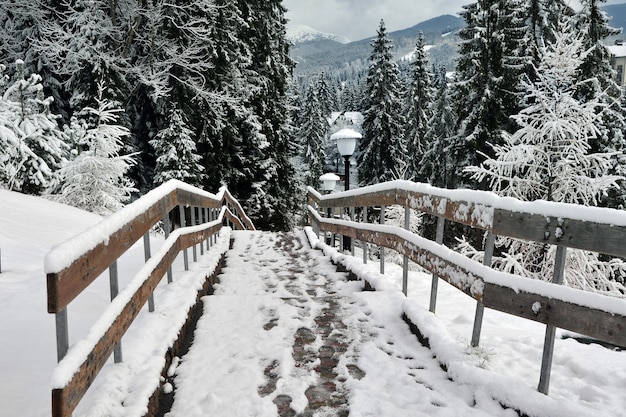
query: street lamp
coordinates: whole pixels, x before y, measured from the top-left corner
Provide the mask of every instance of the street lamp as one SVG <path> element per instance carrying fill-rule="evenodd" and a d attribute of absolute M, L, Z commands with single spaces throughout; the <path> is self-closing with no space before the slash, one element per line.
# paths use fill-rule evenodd
<path fill-rule="evenodd" d="M 334 190 L 336 184 L 340 179 L 336 174 L 332 173 L 327 173 L 320 176 L 319 179 L 321 183 L 321 189 L 330 193 L 330 192 Z"/>
<path fill-rule="evenodd" d="M 345 170 L 344 181 L 344 190 L 349 190 L 350 179 L 349 175 L 350 159 L 356 147 L 356 140 L 362 138 L 361 134 L 349 128 L 344 128 L 331 135 L 331 139 L 335 139 L 337 142 L 337 147 L 339 152 L 344 158 L 344 166 Z M 350 250 L 351 246 L 351 239 L 347 236 L 343 236 L 343 251 Z"/>
<path fill-rule="evenodd" d="M 331 140 L 336 140 L 339 153 L 344 157 L 345 179 L 345 190 L 349 190 L 349 184 L 350 180 L 349 175 L 349 167 L 350 163 L 349 160 L 353 153 L 356 147 L 356 140 L 362 138 L 361 134 L 349 128 L 344 128 L 331 135 Z"/>
<path fill-rule="evenodd" d="M 319 179 L 321 183 L 321 189 L 327 193 L 331 193 L 334 189 L 337 183 L 341 179 L 336 174 L 332 173 L 327 173 L 320 176 Z M 330 218 L 331 216 L 331 208 L 327 208 L 327 217 Z M 326 236 L 326 244 L 330 244 L 331 240 L 330 236 Z"/>

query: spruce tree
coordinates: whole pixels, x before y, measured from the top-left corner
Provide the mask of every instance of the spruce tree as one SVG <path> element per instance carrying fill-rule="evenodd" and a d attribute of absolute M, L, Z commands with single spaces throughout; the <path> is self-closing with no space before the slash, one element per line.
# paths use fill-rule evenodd
<path fill-rule="evenodd" d="M 415 46 L 408 97 L 408 104 L 406 134 L 406 140 L 408 156 L 407 163 L 407 174 L 409 178 L 415 181 L 421 182 L 426 179 L 420 175 L 422 157 L 427 150 L 426 133 L 428 129 L 428 123 L 432 116 L 431 108 L 433 99 L 432 75 L 429 69 L 430 66 L 424 48 L 424 37 L 422 32 L 420 32 Z"/>
<path fill-rule="evenodd" d="M 26 75 L 23 60 L 16 61 L 15 81 L 6 88 L 0 99 L 0 184 L 9 189 L 29 194 L 40 194 L 55 183 L 59 170 L 67 160 L 69 148 L 67 144 L 67 135 L 59 128 L 59 116 L 50 113 L 51 97 L 44 97 L 41 77 L 37 74 Z M 0 66 L 0 78 L 4 84 L 9 79 L 2 74 L 6 67 Z"/>
<path fill-rule="evenodd" d="M 294 215 L 298 208 L 298 186 L 291 158 L 297 154 L 297 145 L 292 141 L 291 126 L 288 105 L 288 83 L 294 64 L 289 55 L 289 44 L 286 39 L 286 20 L 284 16 L 286 10 L 279 0 L 263 0 L 243 1 L 239 2 L 245 24 L 242 28 L 241 37 L 246 40 L 252 58 L 246 74 L 251 93 L 246 102 L 258 122 L 259 130 L 251 133 L 248 139 L 266 142 L 266 147 L 262 149 L 264 158 L 259 177 L 251 178 L 254 190 L 244 204 L 258 227 L 276 230 L 289 230 L 294 222 Z"/>
<path fill-rule="evenodd" d="M 448 86 L 448 81 L 446 75 L 446 71 L 443 67 L 438 70 L 438 72 L 435 84 L 436 90 L 434 103 L 432 103 L 431 116 L 427 123 L 428 127 L 424 137 L 425 148 L 422 158 L 418 161 L 419 165 L 419 177 L 434 186 L 444 188 L 449 188 L 451 181 L 451 173 L 453 169 L 452 161 L 449 155 L 449 147 L 455 135 L 455 131 L 454 127 L 456 122 L 451 95 Z"/>
<path fill-rule="evenodd" d="M 459 32 L 462 42 L 459 51 L 460 56 L 457 67 L 457 78 L 454 88 L 456 111 L 458 116 L 457 127 L 457 136 L 450 150 L 455 170 L 451 178 L 451 187 L 467 186 L 484 188 L 485 184 L 477 184 L 464 175 L 463 167 L 479 164 L 483 158 L 479 155 L 488 155 L 492 152 L 489 144 L 500 144 L 502 133 L 515 130 L 515 125 L 509 117 L 518 111 L 520 104 L 517 98 L 519 78 L 524 69 L 525 58 L 522 46 L 525 24 L 522 18 L 523 9 L 520 0 L 509 1 L 503 0 L 481 0 L 464 7 L 462 14 L 467 26 Z"/>
<path fill-rule="evenodd" d="M 154 174 L 154 181 L 155 185 L 161 184 L 171 179 L 176 179 L 197 186 L 201 186 L 203 182 L 203 167 L 199 164 L 200 160 L 200 156 L 196 153 L 196 147 L 192 132 L 188 127 L 184 116 L 179 109 L 172 109 L 167 122 L 167 127 L 158 132 L 155 138 L 149 142 L 153 147 L 157 156 Z"/>
<path fill-rule="evenodd" d="M 404 119 L 402 112 L 402 88 L 397 64 L 393 61 L 392 48 L 392 43 L 388 36 L 384 22 L 381 20 L 376 39 L 371 42 L 372 49 L 365 90 L 364 107 L 363 138 L 360 144 L 360 152 L 357 160 L 359 180 L 360 185 L 368 185 L 400 178 L 404 176 L 406 148 L 403 141 Z"/>
<path fill-rule="evenodd" d="M 595 112 L 599 117 L 595 123 L 600 132 L 597 139 L 591 143 L 593 152 L 610 152 L 615 153 L 610 170 L 611 174 L 626 175 L 626 165 L 618 153 L 626 149 L 623 133 L 624 119 L 621 104 L 622 90 L 614 80 L 612 68 L 610 64 L 610 54 L 603 42 L 607 37 L 618 34 L 619 30 L 609 27 L 608 18 L 600 7 L 604 0 L 583 0 L 582 8 L 576 17 L 576 29 L 584 34 L 583 41 L 583 48 L 589 51 L 578 68 L 578 83 L 576 98 L 582 102 L 596 102 Z M 626 190 L 623 185 L 621 189 L 612 190 L 602 203 L 611 207 L 623 207 L 626 200 Z"/>
<path fill-rule="evenodd" d="M 313 187 L 319 189 L 319 177 L 323 174 L 323 170 L 326 158 L 324 150 L 324 146 L 328 124 L 322 114 L 322 109 L 317 95 L 317 91 L 311 86 L 307 92 L 306 99 L 303 110 L 301 126 L 299 130 L 299 135 L 301 143 L 301 156 L 307 167 L 305 178 L 305 184 Z"/>

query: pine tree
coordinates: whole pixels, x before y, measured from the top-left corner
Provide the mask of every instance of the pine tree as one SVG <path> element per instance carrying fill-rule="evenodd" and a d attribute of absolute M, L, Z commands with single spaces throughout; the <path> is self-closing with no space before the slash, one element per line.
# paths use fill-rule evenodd
<path fill-rule="evenodd" d="M 330 117 L 331 113 L 336 110 L 335 94 L 334 93 L 329 86 L 329 84 L 325 74 L 320 72 L 316 85 L 318 99 L 323 117 Z"/>
<path fill-rule="evenodd" d="M 16 64 L 16 81 L 5 90 L 0 101 L 0 143 L 3 145 L 0 150 L 0 182 L 9 189 L 30 194 L 39 194 L 55 182 L 57 172 L 65 162 L 68 155 L 67 137 L 58 124 L 58 117 L 50 112 L 51 97 L 44 98 L 40 75 L 35 74 L 25 77 L 24 61 L 18 60 Z M 6 67 L 1 66 L 0 75 Z M 2 77 L 3 82 L 7 82 L 7 77 Z"/>
<path fill-rule="evenodd" d="M 63 203 L 102 215 L 107 215 L 120 209 L 135 190 L 131 180 L 125 175 L 134 162 L 133 155 L 119 155 L 123 146 L 122 137 L 129 135 L 128 129 L 116 123 L 122 110 L 115 107 L 112 102 L 104 98 L 104 87 L 101 83 L 97 99 L 97 108 L 86 107 L 79 113 L 79 117 L 74 119 L 71 128 L 76 138 L 76 143 L 80 146 L 77 157 L 61 169 L 61 190 L 59 194 L 52 195 L 51 198 Z"/>
<path fill-rule="evenodd" d="M 492 152 L 488 144 L 497 144 L 501 142 L 502 133 L 513 131 L 515 127 L 510 118 L 519 108 L 519 101 L 516 96 L 520 76 L 524 69 L 523 43 L 525 23 L 522 18 L 523 10 L 519 0 L 510 1 L 502 0 L 482 0 L 464 7 L 462 14 L 467 26 L 459 32 L 462 42 L 459 51 L 460 57 L 457 67 L 457 78 L 454 89 L 457 118 L 457 136 L 450 150 L 455 170 L 452 176 L 451 187 L 467 186 L 484 188 L 484 184 L 475 184 L 464 175 L 463 167 L 479 164 L 483 158 L 479 155 L 488 155 Z"/>
<path fill-rule="evenodd" d="M 595 123 L 599 131 L 598 138 L 591 144 L 593 152 L 616 153 L 609 172 L 622 176 L 626 174 L 626 166 L 623 160 L 619 158 L 618 153 L 626 149 L 625 139 L 622 131 L 624 124 L 623 110 L 621 106 L 622 90 L 615 81 L 610 63 L 610 54 L 607 47 L 603 45 L 603 41 L 609 36 L 615 35 L 621 32 L 608 26 L 608 17 L 599 7 L 605 0 L 583 0 L 582 9 L 576 17 L 576 29 L 584 33 L 583 42 L 583 48 L 590 51 L 578 68 L 578 84 L 576 98 L 582 102 L 596 102 L 596 112 L 599 116 Z M 623 207 L 626 202 L 626 190 L 623 185 L 620 189 L 611 190 L 610 194 L 604 199 L 603 204 L 612 207 Z"/>
<path fill-rule="evenodd" d="M 424 36 L 420 31 L 414 52 L 414 57 L 412 63 L 411 82 L 408 94 L 408 103 L 406 135 L 407 150 L 408 154 L 407 176 L 415 181 L 421 182 L 426 179 L 420 175 L 422 157 L 427 150 L 426 133 L 428 129 L 428 123 L 432 116 L 431 109 L 433 98 L 432 80 L 432 75 L 429 69 L 429 63 L 424 48 Z"/>
<path fill-rule="evenodd" d="M 158 132 L 155 138 L 149 142 L 154 148 L 157 156 L 154 177 L 155 185 L 161 184 L 171 179 L 176 179 L 197 186 L 201 186 L 203 182 L 203 168 L 199 163 L 201 158 L 196 152 L 196 146 L 193 137 L 193 133 L 188 127 L 185 118 L 181 111 L 177 109 L 172 109 L 169 116 L 167 127 Z"/>
<path fill-rule="evenodd" d="M 286 10 L 279 0 L 255 0 L 239 2 L 245 24 L 241 35 L 247 42 L 252 58 L 248 68 L 247 79 L 252 93 L 246 103 L 259 123 L 260 128 L 258 132 L 253 132 L 249 139 L 267 142 L 267 147 L 263 149 L 264 156 L 261 177 L 251 178 L 254 190 L 244 204 L 258 227 L 277 230 L 287 230 L 292 227 L 295 213 L 298 209 L 298 186 L 291 158 L 297 154 L 297 148 L 292 139 L 288 105 L 288 80 L 291 75 L 294 63 L 289 56 L 289 45 L 286 39 L 286 20 L 284 16 Z"/>
<path fill-rule="evenodd" d="M 419 162 L 420 169 L 419 176 L 433 186 L 444 188 L 449 188 L 451 181 L 451 173 L 453 169 L 451 158 L 449 156 L 449 147 L 455 134 L 454 128 L 456 121 L 447 80 L 445 68 L 440 68 L 436 80 L 436 87 L 435 100 L 432 104 L 431 110 L 432 114 L 427 123 L 428 128 L 425 134 L 425 150 L 422 157 Z"/>
<path fill-rule="evenodd" d="M 324 150 L 324 146 L 328 124 L 322 114 L 321 104 L 318 99 L 317 91 L 311 86 L 307 92 L 302 118 L 302 124 L 300 128 L 299 133 L 301 144 L 301 156 L 308 169 L 307 168 L 305 179 L 306 185 L 319 189 L 319 177 L 323 174 L 323 170 L 326 158 Z"/>
<path fill-rule="evenodd" d="M 402 89 L 397 64 L 393 61 L 392 50 L 392 43 L 387 34 L 384 23 L 381 19 L 377 38 L 371 43 L 372 49 L 365 91 L 365 109 L 363 127 L 363 139 L 360 144 L 360 153 L 357 160 L 360 185 L 368 185 L 391 180 L 403 177 L 405 166 L 404 158 L 406 152 L 403 140 L 403 128 L 405 123 L 402 112 Z"/>
<path fill-rule="evenodd" d="M 521 127 L 514 134 L 504 134 L 504 144 L 494 146 L 495 158 L 487 157 L 483 165 L 467 168 L 478 181 L 487 180 L 496 193 L 528 201 L 539 199 L 568 203 L 596 205 L 606 190 L 616 186 L 617 177 L 606 173 L 611 164 L 611 155 L 606 153 L 591 153 L 591 144 L 598 139 L 601 133 L 596 126 L 599 116 L 595 110 L 597 103 L 581 101 L 575 98 L 580 83 L 577 79 L 577 70 L 590 51 L 584 50 L 582 37 L 562 24 L 554 42 L 541 49 L 542 58 L 536 72 L 538 78 L 533 83 L 528 76 L 525 81 L 529 106 L 513 117 Z M 608 264 L 599 261 L 597 254 L 574 250 L 569 250 L 566 278 L 570 285 L 595 291 L 619 291 L 620 284 L 613 279 L 623 263 Z M 547 248 L 543 245 L 510 239 L 501 239 L 498 244 L 505 247 L 507 256 L 496 260 L 496 265 L 505 270 L 541 279 L 549 279 L 554 255 L 554 246 Z"/>

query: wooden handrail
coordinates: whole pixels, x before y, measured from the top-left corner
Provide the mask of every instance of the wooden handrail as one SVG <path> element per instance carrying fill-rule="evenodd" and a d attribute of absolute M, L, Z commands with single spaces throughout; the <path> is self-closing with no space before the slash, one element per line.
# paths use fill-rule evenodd
<path fill-rule="evenodd" d="M 231 213 L 232 217 L 238 217 L 237 224 L 240 228 L 254 230 L 254 226 L 239 204 L 224 187 L 217 196 L 173 180 L 150 192 L 142 198 L 151 202 L 146 208 L 143 199 L 138 200 L 106 219 L 102 223 L 78 236 L 74 240 L 66 242 L 52 249 L 46 256 L 48 307 L 48 313 L 57 313 L 63 309 L 126 251 L 175 207 L 179 205 L 206 208 L 220 208 L 225 201 L 234 206 L 237 216 Z M 99 237 L 100 240 L 84 251 L 79 253 L 70 261 L 55 261 L 59 257 L 64 258 L 67 251 L 71 250 L 80 241 L 92 242 Z M 154 200 L 152 195 L 164 195 Z M 107 239 L 100 239 L 104 234 Z M 139 212 L 135 207 L 140 207 Z"/>
<path fill-rule="evenodd" d="M 563 328 L 620 346 L 626 346 L 626 300 L 619 298 L 560 286 L 568 247 L 626 258 L 626 211 L 542 201 L 524 202 L 511 198 L 502 198 L 490 192 L 467 190 L 449 190 L 406 181 L 390 182 L 324 196 L 308 187 L 308 220 L 316 229 L 357 239 L 380 247 L 394 249 L 405 257 L 403 268 L 403 292 L 407 295 L 408 258 L 433 273 L 431 288 L 430 311 L 435 312 L 437 281 L 440 277 L 477 300 L 472 342 L 472 346 L 478 345 L 484 307 L 490 308 L 546 324 L 546 332 L 538 390 L 546 395 L 548 391 L 555 333 L 556 328 Z M 372 207 L 398 205 L 437 216 L 438 242 L 442 242 L 444 220 L 482 229 L 488 232 L 489 249 L 485 249 L 485 261 L 490 263 L 495 236 L 503 236 L 557 246 L 553 277 L 555 284 L 492 270 L 440 244 L 427 240 L 398 227 L 368 224 L 330 218 L 331 209 L 337 208 Z M 317 209 L 328 210 L 329 218 L 322 218 Z M 383 258 L 381 254 L 381 273 L 384 268 Z"/>
<path fill-rule="evenodd" d="M 313 223 L 325 231 L 342 235 L 395 250 L 446 281 L 468 295 L 481 302 L 487 307 L 520 317 L 569 330 L 620 346 L 626 346 L 626 303 L 612 297 L 599 294 L 586 294 L 598 300 L 592 305 L 585 305 L 575 302 L 584 291 L 497 271 L 471 260 L 448 248 L 394 226 L 381 226 L 374 224 L 360 224 L 356 226 L 350 221 L 322 218 L 316 210 L 309 206 L 309 212 L 313 219 Z M 533 290 L 540 287 L 541 291 Z"/>
<path fill-rule="evenodd" d="M 172 180 L 147 194 L 118 212 L 104 219 L 101 223 L 70 240 L 55 247 L 46 255 L 45 268 L 47 273 L 48 295 L 48 312 L 57 314 L 57 319 L 71 301 L 85 289 L 103 272 L 114 264 L 120 256 L 178 205 L 210 209 L 222 208 L 219 215 L 214 221 L 177 229 L 169 236 L 162 248 L 168 248 L 159 259 L 152 258 L 138 274 L 145 274 L 145 278 L 132 294 L 127 291 L 125 297 L 116 297 L 106 309 L 116 314 L 103 314 L 103 317 L 116 317 L 100 328 L 107 328 L 98 340 L 84 343 L 92 343 L 89 354 L 71 351 L 61 361 L 63 365 L 69 364 L 73 371 L 71 378 L 54 387 L 52 393 L 52 416 L 57 417 L 70 416 L 111 354 L 121 341 L 123 335 L 132 323 L 180 252 L 205 241 L 218 232 L 227 218 L 236 228 L 254 230 L 252 222 L 245 214 L 241 206 L 225 187 L 215 195 L 178 181 Z M 57 339 L 59 339 L 59 330 L 57 326 Z"/>
<path fill-rule="evenodd" d="M 524 202 L 511 198 L 503 198 L 489 192 L 470 190 L 448 190 L 406 181 L 392 181 L 386 183 L 350 191 L 322 196 L 312 188 L 308 189 L 309 199 L 321 208 L 399 205 L 444 218 L 454 222 L 490 231 L 496 235 L 503 236 L 555 245 L 559 245 L 617 256 L 626 257 L 626 211 L 594 207 L 586 207 L 582 215 L 578 205 L 543 201 L 539 202 Z"/>

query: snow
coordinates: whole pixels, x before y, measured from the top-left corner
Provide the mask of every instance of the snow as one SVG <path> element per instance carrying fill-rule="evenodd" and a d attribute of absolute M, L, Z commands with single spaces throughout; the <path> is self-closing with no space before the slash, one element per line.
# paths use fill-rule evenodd
<path fill-rule="evenodd" d="M 418 183 L 402 180 L 396 180 L 324 196 L 317 194 L 321 201 L 332 200 L 336 198 L 351 197 L 367 193 L 392 191 L 399 189 L 406 191 L 431 195 L 457 202 L 464 202 L 472 206 L 465 206 L 466 212 L 458 212 L 459 216 L 467 215 L 471 208 L 473 217 L 486 226 L 491 226 L 493 219 L 492 214 L 495 209 L 508 211 L 542 215 L 546 217 L 563 218 L 607 224 L 615 226 L 626 226 L 626 211 L 598 207 L 594 207 L 540 200 L 529 202 L 522 201 L 511 197 L 500 197 L 496 193 L 466 189 L 456 189 L 452 190 L 434 187 L 425 183 Z"/>
<path fill-rule="evenodd" d="M 350 415 L 383 417 L 405 415 L 514 416 L 517 409 L 529 416 L 626 416 L 626 398 L 623 394 L 626 364 L 625 352 L 575 342 L 568 331 L 557 330 L 549 397 L 537 392 L 545 325 L 486 309 L 480 347 L 469 347 L 475 301 L 440 280 L 436 316 L 427 311 L 431 274 L 409 271 L 408 298 L 401 295 L 401 267 L 387 263 L 385 276 L 379 273 L 377 261 L 363 265 L 359 253 L 353 258 L 323 244 L 308 227 L 305 232 L 319 250 L 298 248 L 303 264 L 315 273 L 309 279 L 332 286 L 348 300 L 346 322 L 357 342 L 350 347 L 349 356 L 366 375 L 360 379 L 346 373 L 339 373 L 350 393 Z M 307 402 L 302 394 L 315 375 L 305 366 L 298 375 L 285 372 L 293 362 L 291 351 L 294 330 L 312 323 L 315 313 L 279 300 L 293 295 L 278 278 L 288 272 L 289 265 L 271 250 L 276 234 L 233 232 L 236 244 L 216 295 L 203 298 L 206 316 L 197 333 L 199 351 L 189 355 L 204 356 L 213 352 L 227 356 L 193 372 L 186 363 L 191 357 L 176 359 L 168 371 L 167 388 L 188 399 L 177 404 L 170 417 L 204 415 L 205 410 L 218 410 L 216 415 L 277 415 L 271 396 L 260 398 L 257 391 L 270 360 L 277 360 L 281 382 L 277 388 L 293 397 L 293 410 L 302 410 Z M 46 289 L 43 256 L 52 247 L 80 232 L 94 235 L 101 217 L 39 198 L 0 190 L 0 247 L 2 259 L 0 278 L 0 359 L 1 416 L 41 417 L 50 415 L 51 377 L 55 385 L 68 377 L 64 371 L 54 371 L 56 360 L 53 316 L 46 313 Z M 227 247 L 229 233 L 225 233 L 215 248 L 192 264 L 189 272 L 183 271 L 180 258 L 174 265 L 174 283 L 160 284 L 155 295 L 156 313 L 148 313 L 145 307 L 123 340 L 124 363 L 108 362 L 74 415 L 79 416 L 140 416 L 145 409 L 145 397 L 154 388 L 163 365 L 163 347 L 174 337 L 173 329 L 183 318 L 182 310 L 204 274 L 214 266 L 218 253 Z M 107 277 L 100 277 L 68 307 L 71 350 L 77 350 L 91 327 L 110 306 Z M 141 241 L 119 261 L 121 288 L 128 286 L 144 265 Z M 375 287 L 377 292 L 358 292 L 361 282 L 345 282 L 328 259 L 343 264 Z M 423 348 L 397 317 L 405 313 L 429 341 L 430 350 Z M 281 324 L 268 331 L 259 331 L 258 325 L 274 317 Z M 164 238 L 151 235 L 153 254 L 164 248 Z M 261 287 L 276 283 L 275 293 L 262 295 Z M 302 289 L 302 280 L 294 280 L 292 290 Z M 594 295 L 588 293 L 583 301 L 594 305 Z M 521 282 L 520 289 L 539 284 Z M 572 295 L 559 286 L 558 294 Z M 343 361 L 336 369 L 343 369 L 349 364 Z"/>
<path fill-rule="evenodd" d="M 70 265 L 72 261 L 96 247 L 99 243 L 107 243 L 107 237 L 126 226 L 130 222 L 160 200 L 177 189 L 185 190 L 198 193 L 202 195 L 220 201 L 226 189 L 221 189 L 218 195 L 211 194 L 177 180 L 171 180 L 161 186 L 149 192 L 140 199 L 126 206 L 117 212 L 107 217 L 106 220 L 55 246 L 45 257 L 44 266 L 45 273 L 57 273 Z"/>
<path fill-rule="evenodd" d="M 622 44 L 618 44 L 620 45 L 611 45 L 607 46 L 608 49 L 613 56 L 618 57 L 626 57 L 626 45 Z"/>
<path fill-rule="evenodd" d="M 349 43 L 352 41 L 345 36 L 334 34 L 321 32 L 306 25 L 299 24 L 301 25 L 288 25 L 286 33 L 286 36 L 289 41 L 295 44 L 300 43 L 321 40 L 330 40 L 345 44 Z"/>

